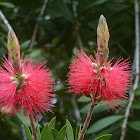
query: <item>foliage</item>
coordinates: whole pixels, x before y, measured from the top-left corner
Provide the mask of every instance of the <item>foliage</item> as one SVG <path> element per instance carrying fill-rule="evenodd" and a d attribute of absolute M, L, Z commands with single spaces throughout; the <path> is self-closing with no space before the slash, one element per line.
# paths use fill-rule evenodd
<path fill-rule="evenodd" d="M 72 140 L 73 136 L 77 140 L 78 135 L 78 131 L 80 128 L 80 124 L 83 124 L 90 105 L 89 106 L 90 99 L 81 97 L 79 100 L 78 97 L 73 98 L 72 95 L 65 93 L 67 74 L 72 56 L 78 47 L 77 40 L 77 35 L 75 31 L 75 26 L 79 26 L 79 33 L 86 53 L 90 55 L 94 55 L 94 51 L 96 47 L 96 32 L 98 20 L 101 14 L 102 14 L 106 17 L 110 32 L 110 39 L 109 43 L 110 53 L 110 58 L 114 57 L 114 60 L 117 60 L 119 56 L 126 58 L 130 56 L 132 63 L 135 45 L 134 20 L 134 4 L 132 0 L 122 1 L 124 0 L 48 0 L 47 6 L 44 14 L 39 21 L 37 19 L 43 4 L 43 0 L 30 1 L 8 0 L 8 2 L 1 0 L 0 5 L 2 11 L 8 20 L 15 32 L 19 40 L 21 47 L 21 51 L 23 51 L 25 55 L 35 59 L 36 61 L 43 57 L 43 60 L 47 60 L 47 65 L 52 71 L 52 75 L 56 82 L 55 91 L 56 96 L 54 102 L 56 108 L 52 108 L 54 113 L 47 113 L 38 119 L 39 126 L 37 125 L 38 138 L 43 139 L 45 134 L 46 130 L 51 131 L 54 139 L 57 138 L 58 140 L 67 135 L 68 140 Z M 112 134 L 111 139 L 114 140 L 118 140 L 120 136 L 122 122 L 125 111 L 125 107 L 120 106 L 114 111 L 110 110 L 109 105 L 104 108 L 104 104 L 100 103 L 95 108 L 88 132 L 90 132 L 90 128 L 96 127 L 97 123 L 104 119 L 111 117 L 117 117 L 111 120 L 108 125 L 98 124 L 98 131 L 87 134 L 85 139 L 92 140 L 102 135 L 108 134 Z M 0 131 L 1 139 L 19 140 L 25 137 L 22 121 L 26 120 L 25 122 L 30 128 L 28 121 L 21 115 L 21 118 L 17 115 L 10 118 L 0 118 Z M 128 124 L 126 139 L 129 140 L 133 139 L 138 140 L 140 115 L 140 87 L 135 91 L 136 97 L 132 106 Z M 0 18 L 0 57 L 7 54 L 7 37 L 8 29 Z M 32 49 L 29 47 L 30 43 L 36 23 L 38 23 L 39 27 L 35 43 Z M 77 18 L 74 17 L 73 5 L 77 5 Z M 55 123 L 55 117 L 50 123 L 50 119 L 57 115 L 57 120 Z M 77 113 L 80 109 L 81 116 L 77 116 Z M 28 130 L 26 125 L 24 125 L 26 132 Z M 123 106 L 126 106 L 127 102 L 125 102 Z M 77 103 L 75 106 L 75 98 Z M 65 124 L 66 117 L 68 119 Z M 41 128 L 41 134 L 39 133 Z M 20 114 L 23 114 L 21 111 Z"/>
<path fill-rule="evenodd" d="M 67 119 L 66 121 L 66 125 L 62 127 L 60 131 L 57 131 L 55 128 L 56 117 L 55 117 L 49 122 L 51 123 L 47 124 L 46 125 L 43 129 L 41 133 L 41 136 L 40 134 L 40 130 L 39 126 L 37 126 L 38 132 L 39 130 L 38 136 L 38 140 L 47 140 L 45 139 L 49 140 L 77 140 L 79 136 L 75 136 L 75 139 L 74 138 L 73 130 L 71 125 L 69 121 Z M 26 134 L 29 140 L 32 140 L 32 137 L 29 129 L 25 123 L 23 122 L 24 123 L 24 127 L 26 132 Z M 108 135 L 99 136 L 101 137 L 96 138 L 96 140 L 109 140 L 111 136 L 111 134 L 106 134 Z M 81 130 L 82 129 L 79 129 L 79 133 Z"/>

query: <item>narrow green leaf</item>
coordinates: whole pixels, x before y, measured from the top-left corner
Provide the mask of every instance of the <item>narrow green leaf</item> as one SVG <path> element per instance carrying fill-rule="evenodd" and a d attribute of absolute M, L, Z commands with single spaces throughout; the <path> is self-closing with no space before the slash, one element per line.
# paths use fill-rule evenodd
<path fill-rule="evenodd" d="M 99 114 L 100 113 L 108 110 L 111 109 L 111 106 L 107 104 L 109 103 L 106 103 L 106 109 L 104 103 L 103 103 L 101 104 L 96 105 L 93 111 L 94 114 Z"/>
<path fill-rule="evenodd" d="M 140 88 L 137 88 L 134 92 L 136 96 L 140 96 Z"/>
<path fill-rule="evenodd" d="M 64 140 L 66 135 L 66 133 L 67 125 L 65 125 L 59 132 L 56 138 L 56 140 Z"/>
<path fill-rule="evenodd" d="M 90 103 L 86 105 L 81 109 L 80 108 L 80 112 L 83 113 L 87 114 L 91 105 L 91 103 Z"/>
<path fill-rule="evenodd" d="M 113 135 L 111 134 L 108 134 L 101 136 L 95 139 L 96 140 L 110 140 L 111 136 Z"/>
<path fill-rule="evenodd" d="M 18 112 L 16 116 L 17 116 L 20 121 L 23 122 L 29 126 L 30 126 L 30 122 L 29 118 L 22 113 L 20 113 Z"/>
<path fill-rule="evenodd" d="M 96 0 L 92 1 L 88 1 L 84 3 L 85 6 L 83 7 L 84 8 L 80 7 L 82 11 L 88 10 L 89 9 L 93 7 L 94 6 L 96 6 L 104 3 L 108 1 L 109 0 Z M 82 7 L 83 5 L 82 3 Z"/>
<path fill-rule="evenodd" d="M 77 140 L 78 136 L 78 127 L 76 127 L 75 134 L 75 140 Z"/>
<path fill-rule="evenodd" d="M 52 118 L 52 119 L 48 125 L 48 138 L 49 136 L 51 140 L 52 138 L 52 134 L 53 136 L 52 131 L 52 129 L 56 128 L 55 127 L 56 117 Z"/>
<path fill-rule="evenodd" d="M 79 128 L 78 135 L 78 136 L 77 140 L 79 140 L 80 135 L 82 126 L 82 123 Z"/>
<path fill-rule="evenodd" d="M 48 123 L 43 129 L 41 133 L 41 140 L 46 140 L 47 137 L 47 140 L 50 140 L 49 134 L 49 130 Z"/>
<path fill-rule="evenodd" d="M 140 109 L 140 102 L 137 101 L 133 103 L 131 107 L 131 108 L 136 109 Z"/>
<path fill-rule="evenodd" d="M 74 136 L 72 127 L 69 121 L 67 120 L 66 119 L 67 131 L 66 129 L 67 135 L 67 139 L 70 140 L 74 140 Z"/>
<path fill-rule="evenodd" d="M 50 122 L 50 123 L 45 126 L 42 131 L 41 136 L 41 140 L 46 140 L 47 137 L 47 140 L 51 140 L 52 134 L 52 128 L 55 128 L 56 117 L 54 117 Z"/>
<path fill-rule="evenodd" d="M 27 125 L 23 122 L 25 131 L 27 136 L 28 140 L 33 140 L 32 137 L 31 133 Z"/>
<path fill-rule="evenodd" d="M 37 132 L 38 140 L 40 140 L 41 137 L 40 130 L 38 122 L 37 123 L 37 128 L 36 126 Z"/>
<path fill-rule="evenodd" d="M 101 119 L 96 122 L 88 129 L 87 133 L 90 134 L 90 133 L 94 133 L 101 130 L 114 123 L 123 118 L 125 116 L 119 115 L 111 115 L 113 116 L 109 116 L 105 118 Z"/>
<path fill-rule="evenodd" d="M 103 131 L 102 131 L 98 134 L 97 134 L 93 140 L 103 135 L 105 135 L 111 133 L 117 132 L 121 129 L 121 125 L 118 123 L 115 125 L 113 125 L 108 128 L 107 128 Z"/>
<path fill-rule="evenodd" d="M 58 131 L 56 129 L 52 128 L 52 132 L 51 130 L 52 134 L 51 140 L 56 140 L 57 134 L 58 136 Z"/>
<path fill-rule="evenodd" d="M 21 131 L 21 128 L 18 124 L 7 117 L 7 118 L 4 119 L 9 126 L 10 123 L 11 126 L 19 131 Z"/>
<path fill-rule="evenodd" d="M 90 98 L 85 96 L 80 96 L 82 97 L 79 97 L 77 101 L 80 102 L 90 102 L 92 100 Z"/>
<path fill-rule="evenodd" d="M 15 5 L 9 2 L 3 2 L 1 3 L 0 4 L 1 5 L 2 5 L 7 8 L 14 8 L 15 6 Z"/>
<path fill-rule="evenodd" d="M 106 111 L 108 108 L 108 110 L 112 108 L 111 107 L 110 105 L 109 107 L 107 103 L 106 105 L 108 106 L 106 110 L 106 108 L 105 107 L 103 102 L 102 104 L 100 104 L 96 105 L 93 111 L 94 114 L 96 114 Z M 83 113 L 87 114 L 91 105 L 91 103 L 88 104 L 81 109 L 80 112 Z"/>
<path fill-rule="evenodd" d="M 29 46 L 30 42 L 30 40 L 28 40 L 22 43 L 20 48 L 21 50 L 25 49 Z"/>
<path fill-rule="evenodd" d="M 138 131 L 140 131 L 140 121 L 131 121 L 133 122 L 129 122 L 128 125 L 132 128 Z"/>
<path fill-rule="evenodd" d="M 107 101 L 105 104 L 106 104 L 106 108 L 103 102 L 101 102 L 101 103 L 95 106 L 93 112 L 93 114 L 98 114 L 105 111 L 110 110 L 112 108 Z M 80 112 L 83 113 L 87 114 L 91 105 L 91 103 L 88 104 L 81 109 Z M 119 100 L 119 102 L 123 104 L 127 102 L 128 101 L 123 101 L 122 103 L 122 100 Z"/>
<path fill-rule="evenodd" d="M 122 51 L 126 56 L 130 56 L 129 55 L 128 53 L 120 43 L 117 43 L 118 48 L 119 46 L 120 51 Z"/>
<path fill-rule="evenodd" d="M 49 128 L 52 128 L 50 129 L 55 128 L 56 117 L 52 118 L 52 119 L 49 124 Z"/>

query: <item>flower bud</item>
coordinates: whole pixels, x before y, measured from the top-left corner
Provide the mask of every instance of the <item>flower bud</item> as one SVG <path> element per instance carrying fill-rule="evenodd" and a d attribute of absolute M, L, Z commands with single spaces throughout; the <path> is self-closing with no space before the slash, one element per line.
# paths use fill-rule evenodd
<path fill-rule="evenodd" d="M 14 70 L 15 76 L 20 76 L 21 74 L 21 67 L 20 52 L 20 46 L 17 38 L 13 30 L 10 30 L 8 34 L 8 41 L 7 48 L 8 46 L 9 55 L 11 59 Z"/>
<path fill-rule="evenodd" d="M 99 21 L 97 29 L 97 38 L 98 52 L 99 64 L 102 66 L 106 64 L 108 57 L 109 51 L 108 46 L 109 36 L 109 32 L 105 17 L 102 15 L 101 14 Z"/>
<path fill-rule="evenodd" d="M 98 51 L 103 52 L 108 48 L 109 34 L 108 28 L 105 17 L 102 15 L 101 14 L 99 21 L 97 29 L 97 37 Z"/>

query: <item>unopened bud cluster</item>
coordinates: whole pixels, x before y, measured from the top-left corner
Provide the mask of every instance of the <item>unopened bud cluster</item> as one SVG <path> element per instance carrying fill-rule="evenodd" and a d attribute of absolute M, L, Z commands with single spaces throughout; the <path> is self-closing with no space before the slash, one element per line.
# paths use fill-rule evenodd
<path fill-rule="evenodd" d="M 107 61 L 108 56 L 109 52 L 108 46 L 109 36 L 109 32 L 105 17 L 102 15 L 101 14 L 99 21 L 97 29 L 97 42 L 98 48 L 99 62 L 100 65 L 104 65 L 103 63 Z"/>
<path fill-rule="evenodd" d="M 14 32 L 15 31 L 10 30 L 8 36 L 8 42 L 7 46 L 8 46 L 9 55 L 11 59 L 14 70 L 15 76 L 18 77 L 22 74 L 21 60 L 20 57 L 20 46 L 17 38 Z"/>

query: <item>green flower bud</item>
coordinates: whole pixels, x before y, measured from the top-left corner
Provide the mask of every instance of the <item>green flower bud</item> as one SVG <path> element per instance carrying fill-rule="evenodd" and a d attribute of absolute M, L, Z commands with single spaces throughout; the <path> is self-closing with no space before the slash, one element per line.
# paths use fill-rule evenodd
<path fill-rule="evenodd" d="M 108 48 L 109 34 L 108 28 L 105 17 L 102 15 L 101 14 L 99 21 L 97 29 L 97 39 L 98 51 L 103 52 Z"/>
<path fill-rule="evenodd" d="M 16 76 L 20 76 L 21 74 L 22 68 L 21 67 L 20 52 L 20 46 L 17 38 L 13 30 L 10 30 L 8 34 L 8 41 L 7 45 L 9 53 L 10 59 L 11 57 L 12 64 L 14 68 L 15 77 Z"/>
<path fill-rule="evenodd" d="M 100 66 L 102 66 L 106 64 L 108 58 L 109 50 L 108 46 L 109 36 L 109 32 L 105 17 L 102 15 L 101 14 L 99 21 L 97 29 L 97 37 L 98 53 L 98 59 Z"/>

